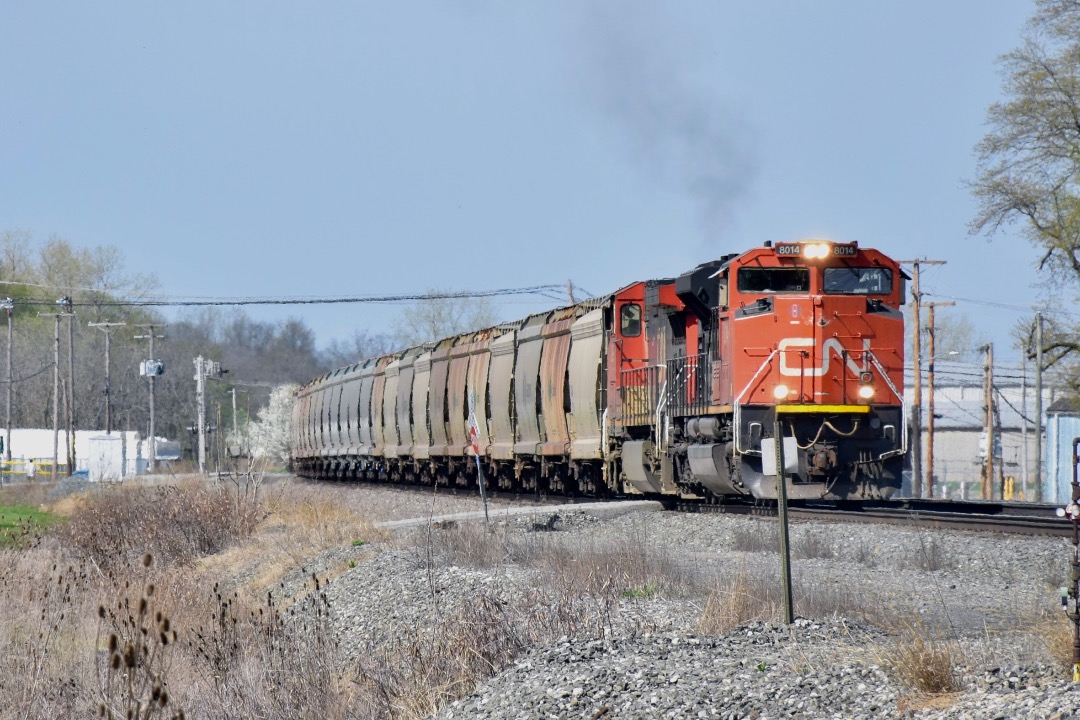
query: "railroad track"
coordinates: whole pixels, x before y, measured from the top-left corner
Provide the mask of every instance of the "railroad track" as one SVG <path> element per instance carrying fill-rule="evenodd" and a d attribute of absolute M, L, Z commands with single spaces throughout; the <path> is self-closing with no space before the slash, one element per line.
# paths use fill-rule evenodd
<path fill-rule="evenodd" d="M 794 501 L 789 504 L 790 517 L 797 519 L 892 524 L 928 528 L 944 528 L 971 531 L 1049 536 L 1072 537 L 1073 523 L 1056 515 L 1057 505 L 1027 503 L 912 499 L 900 500 L 834 503 L 822 501 Z M 775 503 L 743 501 L 737 498 L 721 503 L 680 501 L 662 498 L 658 501 L 669 511 L 739 514 L 772 517 L 778 513 Z M 597 503 L 599 499 L 566 497 L 553 495 L 533 496 L 489 490 L 489 499 L 508 500 L 538 510 L 566 505 L 587 505 Z M 431 492 L 431 487 L 388 483 L 383 486 L 407 492 Z M 440 492 L 473 494 L 473 490 L 464 488 L 440 488 Z M 336 481 L 308 481 L 322 483 Z"/>
<path fill-rule="evenodd" d="M 1069 537 L 1073 534 L 1073 522 L 1056 515 L 1057 505 L 1023 503 L 903 499 L 899 500 L 858 503 L 794 502 L 789 505 L 790 516 L 795 519 L 805 519 L 894 524 L 921 527 L 958 529 L 972 531 Z M 733 513 L 772 516 L 776 514 L 776 505 L 730 503 L 701 505 L 681 502 L 677 508 L 687 511 Z"/>

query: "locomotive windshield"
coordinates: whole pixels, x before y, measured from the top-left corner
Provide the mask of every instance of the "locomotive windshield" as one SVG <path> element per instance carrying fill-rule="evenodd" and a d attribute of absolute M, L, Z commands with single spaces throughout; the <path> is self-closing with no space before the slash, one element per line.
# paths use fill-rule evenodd
<path fill-rule="evenodd" d="M 871 268 L 863 267 L 829 267 L 824 269 L 824 292 L 831 294 L 889 294 L 892 290 L 892 271 L 885 268 L 875 267 Z"/>
<path fill-rule="evenodd" d="M 744 293 L 777 293 L 794 292 L 807 293 L 810 289 L 810 273 L 808 268 L 765 268 L 743 267 L 738 270 L 737 279 L 738 291 Z"/>

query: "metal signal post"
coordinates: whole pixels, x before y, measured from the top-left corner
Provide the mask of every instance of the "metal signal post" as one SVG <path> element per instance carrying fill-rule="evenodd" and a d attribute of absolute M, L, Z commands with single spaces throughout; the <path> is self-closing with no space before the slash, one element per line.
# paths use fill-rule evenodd
<path fill-rule="evenodd" d="M 783 430 L 781 421 L 778 416 L 774 424 L 776 481 L 780 540 L 781 570 L 784 600 L 784 622 L 789 625 L 794 624 L 794 614 L 791 572 L 789 524 L 784 450 L 783 445 Z"/>

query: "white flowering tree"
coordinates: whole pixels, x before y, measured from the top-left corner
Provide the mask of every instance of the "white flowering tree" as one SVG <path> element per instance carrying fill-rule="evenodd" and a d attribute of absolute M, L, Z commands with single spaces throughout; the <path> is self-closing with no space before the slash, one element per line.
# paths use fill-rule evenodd
<path fill-rule="evenodd" d="M 250 425 L 247 445 L 253 458 L 264 458 L 274 464 L 288 464 L 290 457 L 288 441 L 295 392 L 298 386 L 293 384 L 284 384 L 276 387 L 272 390 L 268 405 L 259 412 L 257 420 Z"/>

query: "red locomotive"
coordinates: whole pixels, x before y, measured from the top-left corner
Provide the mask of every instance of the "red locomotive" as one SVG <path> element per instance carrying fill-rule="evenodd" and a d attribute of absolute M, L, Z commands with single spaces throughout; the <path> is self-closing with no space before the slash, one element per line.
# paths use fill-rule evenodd
<path fill-rule="evenodd" d="M 907 440 L 902 388 L 904 275 L 898 263 L 877 251 L 850 244 L 808 241 L 771 244 L 702 265 L 678 278 L 637 282 L 607 296 L 345 367 L 310 382 L 298 391 L 291 445 L 296 471 L 305 476 L 473 486 L 477 478 L 471 431 L 488 481 L 506 490 L 597 495 L 648 494 L 714 498 L 731 495 L 776 498 L 772 448 L 778 422 L 789 456 L 788 493 L 791 498 L 869 499 L 889 496 L 899 488 Z"/>

